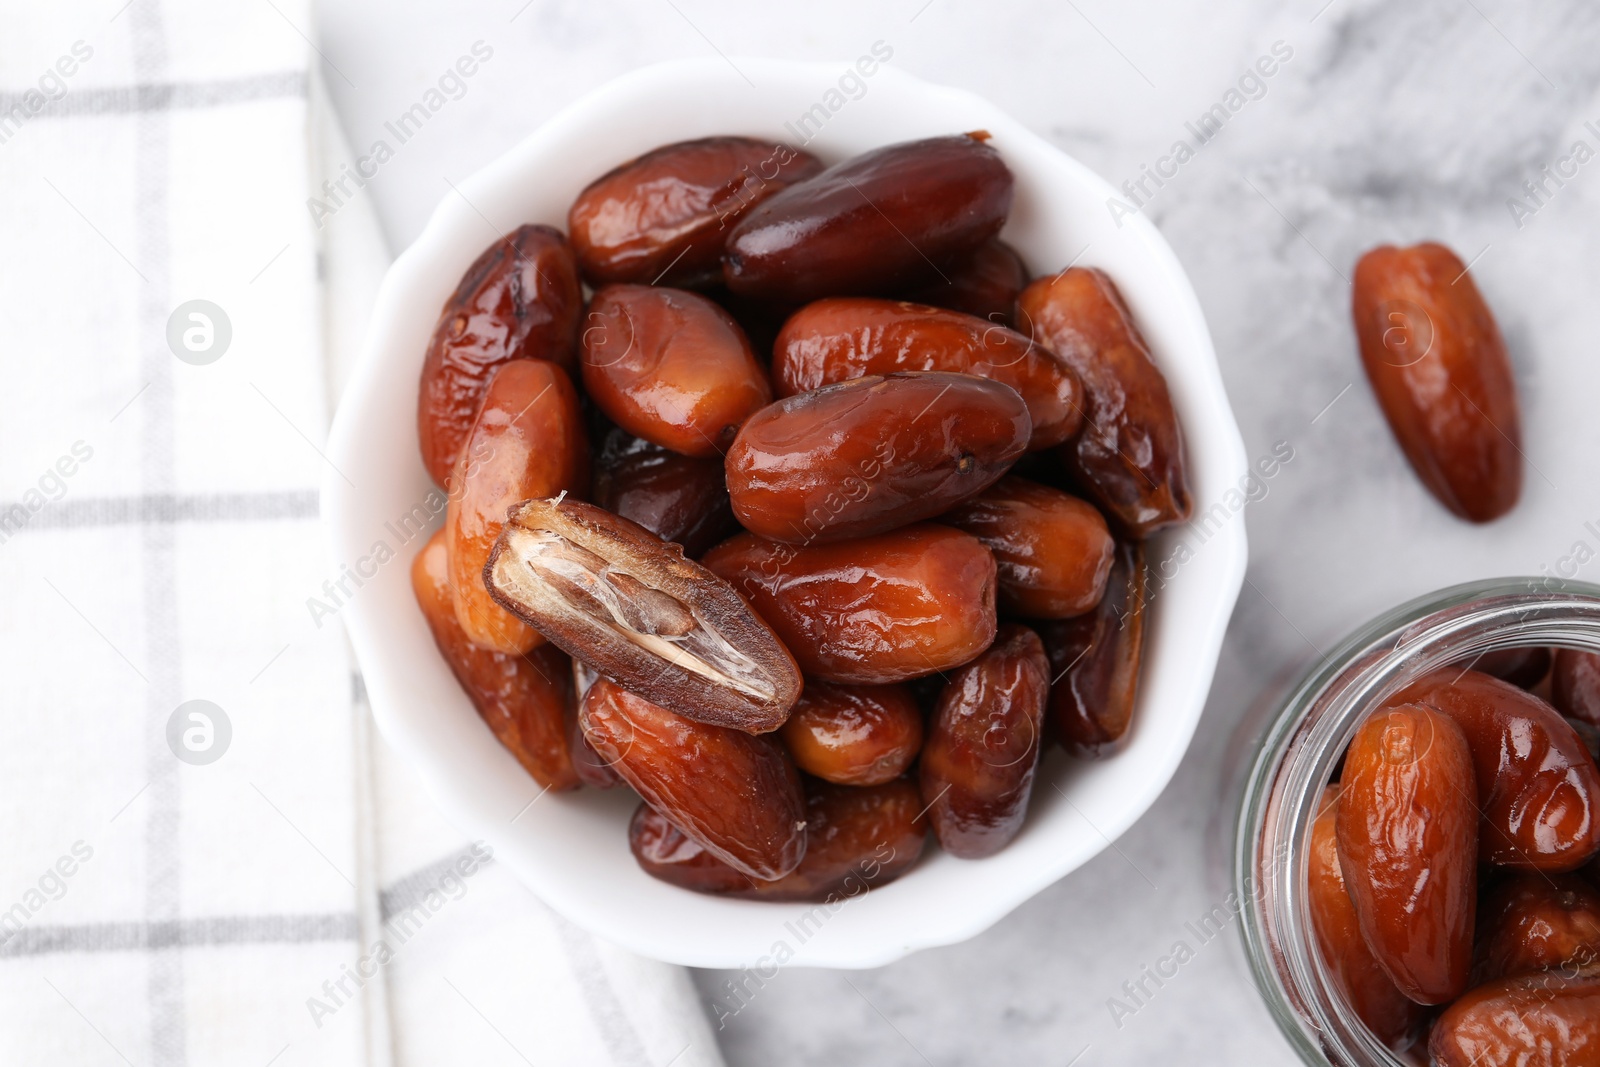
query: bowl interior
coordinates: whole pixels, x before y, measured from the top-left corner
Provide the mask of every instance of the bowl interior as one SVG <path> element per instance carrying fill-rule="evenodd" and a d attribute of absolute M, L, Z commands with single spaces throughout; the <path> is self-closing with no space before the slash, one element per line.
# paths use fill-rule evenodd
<path fill-rule="evenodd" d="M 934 848 L 898 883 L 823 907 L 724 900 L 675 889 L 639 871 L 627 848 L 626 822 L 637 800 L 628 789 L 544 795 L 481 723 L 436 650 L 409 588 L 408 563 L 443 516 L 444 495 L 432 486 L 420 462 L 414 419 L 420 362 L 440 308 L 468 264 L 493 240 L 524 222 L 565 226 L 567 208 L 585 184 L 618 163 L 666 142 L 717 134 L 744 134 L 801 143 L 829 163 L 895 141 L 986 128 L 1017 177 L 1016 205 L 1003 235 L 1041 275 L 1074 262 L 1103 268 L 1117 281 L 1167 377 L 1184 427 L 1198 512 L 1224 500 L 1246 474 L 1246 461 L 1196 296 L 1167 245 L 1141 216 L 1114 221 L 1106 204 L 1113 190 L 1093 174 L 976 96 L 929 84 L 886 66 L 840 84 L 851 65 L 708 60 L 653 66 L 618 80 L 581 99 L 444 198 L 422 237 L 395 262 L 383 284 L 364 351 L 334 422 L 322 500 L 336 568 L 351 567 L 364 581 L 340 612 L 361 663 L 374 715 L 389 741 L 415 766 L 440 809 L 464 832 L 488 843 L 536 894 L 574 923 L 644 955 L 695 966 L 742 967 L 775 962 L 851 967 L 878 966 L 919 948 L 955 942 L 985 929 L 1030 896 L 1097 854 L 1147 810 L 1171 777 L 1196 728 L 1247 556 L 1243 518 L 1226 507 L 1220 521 L 1167 532 L 1151 542 L 1155 594 L 1139 703 L 1129 746 L 1112 760 L 1084 764 L 1051 752 L 1040 771 L 1026 827 L 1012 844 L 989 860 L 962 862 Z"/>

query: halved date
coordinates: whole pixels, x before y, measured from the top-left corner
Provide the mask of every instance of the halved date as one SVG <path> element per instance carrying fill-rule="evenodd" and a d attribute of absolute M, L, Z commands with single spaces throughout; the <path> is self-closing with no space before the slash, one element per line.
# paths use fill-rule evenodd
<path fill-rule="evenodd" d="M 586 694 L 580 712 L 584 733 L 592 746 L 646 801 L 717 858 L 745 875 L 771 880 L 795 870 L 807 848 L 805 803 L 799 774 L 777 740 L 688 719 L 656 705 L 602 678 Z"/>
<path fill-rule="evenodd" d="M 990 645 L 997 629 L 994 558 L 975 537 L 947 527 L 918 525 L 842 544 L 799 547 L 743 533 L 708 551 L 702 564 L 731 583 L 774 628 L 810 678 L 838 683 L 879 684 L 901 681 L 950 669 L 972 659 Z"/>
<path fill-rule="evenodd" d="M 1050 681 L 1049 666 L 1042 643 L 1034 631 L 1018 625 L 1002 626 L 991 649 L 953 675 L 940 696 L 920 761 L 920 791 L 941 847 L 960 858 L 981 858 L 997 852 L 1017 835 L 1025 818 L 1039 757 Z"/>
<path fill-rule="evenodd" d="M 1476 897 L 1477 815 L 1471 791 L 1473 768 L 1466 737 L 1454 719 L 1425 705 L 1409 704 L 1381 709 L 1370 716 L 1358 730 L 1346 753 L 1336 824 L 1339 862 L 1366 941 L 1380 965 L 1403 993 L 1420 1004 L 1442 1004 L 1463 993 L 1469 982 Z"/>
<path fill-rule="evenodd" d="M 510 655 L 480 647 L 469 640 L 456 620 L 444 530 L 436 532 L 414 559 L 411 570 L 413 592 L 442 657 L 493 734 L 540 785 L 552 790 L 573 789 L 578 785 L 564 718 L 571 691 L 566 679 L 567 659 L 548 645 L 525 655 Z"/>
<path fill-rule="evenodd" d="M 1115 544 L 1103 516 L 1093 505 L 1059 490 L 1009 474 L 987 490 L 946 513 L 940 521 L 973 534 L 989 548 L 997 560 L 1000 605 L 1003 610 L 1031 619 L 1059 619 L 1080 615 L 1093 609 L 1101 600 L 1111 570 Z"/>
<path fill-rule="evenodd" d="M 1476 976 L 1480 982 L 1556 969 L 1570 974 L 1600 965 L 1600 891 L 1576 874 L 1546 874 L 1542 872 L 1511 872 L 1490 894 L 1479 916 L 1479 963 Z"/>
<path fill-rule="evenodd" d="M 484 580 L 496 600 L 573 656 L 646 699 L 699 721 L 758 733 L 776 729 L 786 719 L 801 690 L 802 678 L 786 647 L 725 580 L 683 556 L 681 547 L 663 541 L 638 525 L 585 503 L 557 500 L 529 500 L 513 511 L 484 570 Z"/>
<path fill-rule="evenodd" d="M 1600 1062 L 1600 978 L 1557 974 L 1536 974 L 1502 980 L 1475 988 L 1449 1007 L 1433 1026 L 1429 1041 L 1430 1062 L 1436 1067 L 1591 1067 Z"/>
<path fill-rule="evenodd" d="M 940 137 L 892 145 L 862 154 L 783 190 L 751 210 L 728 238 L 722 264 L 727 288 L 741 295 L 800 303 L 831 295 L 886 293 L 940 278 L 935 263 L 975 250 L 999 232 L 1011 207 L 1014 177 L 984 134 Z"/>
<path fill-rule="evenodd" d="M 1600 727 L 1600 653 L 1568 648 L 1556 649 L 1551 676 L 1551 702 L 1564 716 Z"/>
<path fill-rule="evenodd" d="M 1148 577 L 1143 546 L 1141 542 L 1117 542 L 1104 594 L 1092 612 L 1040 628 L 1051 663 L 1053 679 L 1049 713 L 1053 736 L 1070 753 L 1081 758 L 1102 758 L 1117 752 L 1126 742 L 1137 697 L 1147 621 Z"/>
<path fill-rule="evenodd" d="M 1101 270 L 1075 267 L 1029 284 L 1018 300 L 1017 327 L 1052 351 L 1079 375 L 1086 398 L 1083 428 L 1076 440 L 1063 446 L 1059 453 L 1074 480 L 1126 535 L 1141 538 L 1162 527 L 1187 520 L 1193 511 L 1183 436 L 1166 382 L 1113 281 Z"/>
<path fill-rule="evenodd" d="M 859 786 L 879 785 L 901 776 L 915 759 L 923 742 L 923 720 L 921 711 L 909 689 L 902 685 L 848 686 L 809 682 L 779 734 L 800 769 L 832 783 Z"/>
<path fill-rule="evenodd" d="M 641 867 L 656 878 L 690 890 L 770 901 L 824 901 L 850 897 L 898 878 L 918 860 L 924 846 L 926 831 L 917 790 L 907 779 L 900 779 L 870 787 L 839 786 L 813 780 L 807 783 L 807 848 L 798 868 L 771 882 L 750 878 L 719 860 L 647 804 L 640 805 L 630 825 L 630 846 Z"/>
<path fill-rule="evenodd" d="M 1433 242 L 1405 248 L 1383 246 L 1367 252 L 1356 265 L 1352 293 L 1352 308 L 1363 367 L 1396 439 L 1424 486 L 1455 515 L 1477 522 L 1487 522 L 1509 511 L 1519 498 L 1522 481 L 1520 415 L 1512 369 L 1496 323 L 1465 266 L 1451 250 Z"/>
<path fill-rule="evenodd" d="M 734 514 L 747 529 L 767 538 L 803 544 L 824 543 L 881 533 L 931 517 L 992 485 L 1025 449 L 1031 424 L 1022 398 L 1007 385 L 963 374 L 919 372 L 860 378 L 784 399 L 753 415 L 740 430 L 725 460 L 727 485 Z"/>
<path fill-rule="evenodd" d="M 1600 850 L 1600 773 L 1574 729 L 1547 703 L 1515 686 L 1479 672 L 1447 668 L 1428 675 L 1402 692 L 1398 699 L 1423 702 L 1451 716 L 1465 732 L 1475 766 L 1477 803 L 1482 812 L 1480 859 L 1496 865 L 1545 871 L 1573 871 Z"/>
<path fill-rule="evenodd" d="M 1027 267 L 1018 252 L 997 237 L 980 246 L 974 251 L 943 265 L 938 280 L 907 294 L 907 299 L 976 316 L 996 324 L 1008 326 L 1012 324 L 1016 299 L 1029 280 Z"/>
<path fill-rule="evenodd" d="M 584 188 L 569 211 L 569 230 L 584 276 L 594 286 L 617 283 L 698 285 L 721 275 L 720 259 L 725 238 L 745 212 L 785 186 L 821 172 L 822 165 L 814 156 L 786 145 L 745 137 L 720 136 L 668 144 L 619 166 Z"/>
<path fill-rule="evenodd" d="M 707 298 L 683 290 L 637 285 L 611 285 L 597 292 L 590 304 L 582 336 L 582 379 L 588 395 L 607 416 L 629 433 L 687 456 L 722 456 L 745 419 L 771 401 L 771 387 L 740 327 L 728 313 Z"/>
<path fill-rule="evenodd" d="M 1339 789 L 1337 783 L 1326 790 L 1311 832 L 1308 865 L 1308 903 L 1319 948 L 1341 991 L 1362 1022 L 1388 1046 L 1399 1051 L 1412 1045 L 1420 1035 L 1426 1018 L 1423 1008 L 1403 995 L 1376 960 L 1365 940 L 1339 864 L 1336 829 Z"/>
<path fill-rule="evenodd" d="M 610 433 L 596 463 L 591 500 L 598 506 L 641 525 L 664 540 L 681 544 L 687 557 L 694 558 L 738 529 L 728 500 L 722 458 L 692 458 L 657 446 L 617 429 Z"/>
<path fill-rule="evenodd" d="M 798 311 L 786 322 L 774 346 L 772 373 L 774 388 L 783 397 L 856 378 L 900 371 L 942 371 L 977 375 L 1009 385 L 1023 397 L 1033 423 L 1028 448 L 1035 450 L 1058 445 L 1072 437 L 1082 424 L 1084 395 L 1076 373 L 1043 345 L 1000 324 L 957 312 L 921 304 L 872 298 L 844 297 L 815 301 Z"/>
<path fill-rule="evenodd" d="M 563 369 L 549 362 L 520 359 L 496 371 L 452 477 L 446 521 L 453 591 L 458 620 L 470 639 L 483 646 L 516 655 L 543 641 L 541 635 L 492 600 L 481 575 L 511 506 L 529 498 L 584 491 L 588 483 L 589 453 L 576 392 Z"/>
<path fill-rule="evenodd" d="M 510 361 L 523 358 L 546 359 L 574 371 L 578 323 L 583 302 L 572 249 L 559 231 L 547 226 L 525 225 L 484 251 L 468 270 L 441 312 L 424 359 L 418 398 L 418 432 L 423 461 L 434 482 L 445 488 L 495 370 Z"/>

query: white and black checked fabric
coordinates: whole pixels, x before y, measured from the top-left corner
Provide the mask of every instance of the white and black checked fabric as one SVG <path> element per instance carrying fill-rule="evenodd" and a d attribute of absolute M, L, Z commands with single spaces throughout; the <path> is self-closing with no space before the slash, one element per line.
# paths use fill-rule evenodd
<path fill-rule="evenodd" d="M 316 515 L 323 440 L 341 367 L 386 261 L 368 203 L 356 202 L 318 231 L 304 206 L 309 190 L 338 165 L 342 141 L 321 103 L 308 0 L 0 0 L 0 630 L 0 827 L 0 1065 L 273 1065 L 720 1064 L 719 1054 L 685 973 L 597 942 L 548 912 L 477 847 L 444 826 L 371 730 L 363 692 L 337 621 L 317 625 L 305 604 L 331 576 Z"/>

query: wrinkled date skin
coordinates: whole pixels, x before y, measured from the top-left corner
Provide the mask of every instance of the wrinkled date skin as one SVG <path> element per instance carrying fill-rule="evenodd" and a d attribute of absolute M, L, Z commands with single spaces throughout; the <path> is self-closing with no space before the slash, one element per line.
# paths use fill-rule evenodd
<path fill-rule="evenodd" d="M 585 664 L 572 658 L 572 698 L 567 713 L 568 746 L 575 772 L 583 785 L 605 789 L 613 788 L 623 782 L 615 769 L 595 752 L 583 732 L 580 711 L 582 700 L 599 676 Z"/>
<path fill-rule="evenodd" d="M 789 396 L 856 378 L 900 371 L 944 371 L 982 376 L 1010 386 L 1022 396 L 1033 424 L 1028 449 L 1036 450 L 1059 445 L 1077 432 L 1082 423 L 1084 395 L 1076 373 L 1042 345 L 1000 324 L 932 306 L 874 298 L 842 297 L 815 301 L 788 319 L 773 346 L 772 382 L 779 396 Z"/>
<path fill-rule="evenodd" d="M 932 264 L 973 251 L 1000 232 L 1011 207 L 1015 179 L 985 134 L 948 136 L 892 145 L 862 154 L 775 194 L 750 211 L 729 236 L 723 258 L 724 283 L 735 293 L 756 298 L 804 303 L 824 296 L 886 294 L 939 277 Z"/>
<path fill-rule="evenodd" d="M 1483 811 L 1480 839 L 1481 859 L 1496 865 L 1553 872 L 1575 870 L 1600 850 L 1600 773 L 1574 729 L 1547 703 L 1515 686 L 1478 672 L 1445 668 L 1408 687 L 1397 699 L 1426 703 L 1451 716 L 1465 732 L 1475 763 L 1478 807 Z"/>
<path fill-rule="evenodd" d="M 727 312 L 705 297 L 687 291 L 650 286 L 618 285 L 601 289 L 591 301 L 582 336 L 582 380 L 589 397 L 614 423 L 636 436 L 690 457 L 721 457 L 746 418 L 772 401 L 772 393 L 765 371 L 756 360 L 742 330 Z"/>
<path fill-rule="evenodd" d="M 550 362 L 523 359 L 504 366 L 494 375 L 453 476 L 445 520 L 457 617 L 471 641 L 512 655 L 526 651 L 544 640 L 537 632 L 494 602 L 483 583 L 482 570 L 502 529 L 508 510 L 523 499 L 587 490 L 590 456 L 576 392 L 565 372 Z"/>
<path fill-rule="evenodd" d="M 936 515 L 993 484 L 1026 448 L 1031 423 L 1021 396 L 1006 385 L 969 375 L 920 372 L 860 378 L 784 399 L 755 414 L 744 425 L 726 456 L 726 481 L 734 514 L 746 529 L 770 539 L 805 544 L 833 542 L 886 532 Z"/>
<path fill-rule="evenodd" d="M 680 544 L 691 559 L 738 530 L 726 491 L 722 459 L 687 457 L 636 438 L 620 430 L 613 430 L 597 460 L 591 499 L 597 506 L 637 523 L 664 540 Z"/>
<path fill-rule="evenodd" d="M 1319 947 L 1345 997 L 1365 1025 L 1392 1049 L 1402 1050 L 1413 1045 L 1422 1032 L 1425 1009 L 1408 999 L 1395 985 L 1373 955 L 1364 938 L 1339 865 L 1336 826 L 1339 786 L 1328 787 L 1312 829 L 1308 865 L 1309 906 Z"/>
<path fill-rule="evenodd" d="M 1017 251 L 1000 239 L 992 239 L 974 251 L 941 267 L 939 279 L 906 295 L 906 299 L 975 316 L 991 323 L 1008 326 L 1012 324 L 1016 299 L 1029 280 L 1027 267 Z"/>
<path fill-rule="evenodd" d="M 1426 243 L 1406 248 L 1383 246 L 1367 252 L 1355 267 L 1352 308 L 1364 369 L 1396 439 L 1425 487 L 1455 515 L 1476 522 L 1488 522 L 1508 512 L 1518 500 L 1522 482 L 1520 412 L 1510 362 L 1494 318 L 1460 259 L 1442 244 Z"/>
<path fill-rule="evenodd" d="M 1148 577 L 1143 546 L 1138 542 L 1117 542 L 1103 597 L 1092 612 L 1040 629 L 1053 667 L 1049 717 L 1053 736 L 1069 753 L 1081 758 L 1099 759 L 1113 754 L 1125 745 L 1137 698 L 1147 619 Z"/>
<path fill-rule="evenodd" d="M 1000 608 L 1010 613 L 1031 619 L 1063 619 L 1087 613 L 1100 602 L 1111 570 L 1115 544 L 1104 518 L 1093 505 L 1055 489 L 1008 474 L 989 489 L 944 515 L 940 520 L 974 535 L 988 547 L 997 560 Z"/>
<path fill-rule="evenodd" d="M 470 267 L 442 311 L 424 359 L 419 392 L 418 429 L 423 462 L 435 483 L 445 488 L 495 370 L 514 359 L 531 358 L 550 360 L 573 372 L 582 299 L 573 251 L 559 231 L 546 226 L 525 225 L 484 251 Z"/>
<path fill-rule="evenodd" d="M 716 858 L 647 804 L 641 805 L 630 824 L 630 846 L 641 867 L 653 876 L 677 886 L 701 892 L 773 901 L 821 901 L 847 898 L 894 880 L 915 864 L 924 847 L 926 832 L 918 791 L 909 780 L 899 779 L 875 786 L 858 788 L 813 781 L 807 783 L 807 846 L 804 858 L 793 872 L 771 882 L 749 878 Z"/>
<path fill-rule="evenodd" d="M 1600 1062 L 1600 978 L 1540 973 L 1479 986 L 1451 1005 L 1434 1025 L 1429 1041 L 1429 1051 L 1434 1067 L 1591 1067 Z"/>
<path fill-rule="evenodd" d="M 882 785 L 902 775 L 922 749 L 924 718 L 910 690 L 903 685 L 847 686 L 810 682 L 779 734 L 800 769 L 832 783 L 856 786 Z"/>
<path fill-rule="evenodd" d="M 579 782 L 570 753 L 564 717 L 571 693 L 565 677 L 569 668 L 563 655 L 546 645 L 525 656 L 505 654 L 475 646 L 460 628 L 451 597 L 447 547 L 443 530 L 436 532 L 413 561 L 411 575 L 413 590 L 439 651 L 491 732 L 541 786 L 557 791 L 576 788 Z"/>
<path fill-rule="evenodd" d="M 1471 794 L 1472 763 L 1465 735 L 1453 719 L 1431 708 L 1414 704 L 1380 709 L 1361 726 L 1347 751 L 1336 823 L 1339 862 L 1366 941 L 1381 966 L 1403 993 L 1420 1004 L 1443 1004 L 1464 992 L 1469 980 L 1476 899 L 1477 812 Z"/>
<path fill-rule="evenodd" d="M 1157 529 L 1188 520 L 1193 511 L 1183 436 L 1167 385 L 1118 290 L 1108 276 L 1096 269 L 1074 268 L 1030 284 L 1018 299 L 1017 327 L 1056 354 L 1079 375 L 1086 397 L 1084 425 L 1076 440 L 1062 447 L 1059 454 L 1076 483 L 1097 503 L 1123 534 L 1142 539 Z"/>
<path fill-rule="evenodd" d="M 700 562 L 733 585 L 775 629 L 809 678 L 836 683 L 885 684 L 948 670 L 972 659 L 992 643 L 997 627 L 994 558 L 975 537 L 946 527 L 919 525 L 843 544 L 799 547 L 743 533 L 710 550 Z"/>
<path fill-rule="evenodd" d="M 1479 917 L 1480 961 L 1476 978 L 1481 982 L 1555 969 L 1571 974 L 1600 965 L 1600 893 L 1579 875 L 1514 872 L 1491 893 Z"/>
<path fill-rule="evenodd" d="M 953 675 L 939 699 L 920 761 L 920 790 L 940 845 L 956 857 L 974 859 L 995 854 L 1017 835 L 1025 817 L 1039 757 L 1050 681 L 1049 666 L 1042 643 L 1033 631 L 1017 625 L 1002 626 L 991 649 Z"/>
<path fill-rule="evenodd" d="M 484 569 L 483 579 L 497 601 L 570 655 L 650 701 L 701 722 L 759 733 L 776 729 L 786 719 L 803 686 L 800 672 L 784 644 L 728 583 L 638 525 L 589 504 L 568 500 L 528 500 L 512 513 Z"/>
<path fill-rule="evenodd" d="M 1551 678 L 1552 703 L 1565 717 L 1600 727 L 1600 654 L 1573 649 L 1561 648 L 1555 652 Z"/>
<path fill-rule="evenodd" d="M 578 197 L 569 212 L 569 231 L 584 277 L 595 287 L 618 283 L 658 284 L 672 286 L 698 285 L 720 277 L 724 239 L 745 212 L 785 186 L 819 173 L 823 167 L 815 157 L 786 145 L 742 137 L 721 136 L 666 145 L 618 167 L 590 184 Z"/>
<path fill-rule="evenodd" d="M 580 712 L 584 733 L 592 746 L 646 801 L 717 858 L 745 875 L 770 880 L 795 870 L 807 848 L 806 813 L 800 777 L 778 741 L 678 716 L 602 678 L 586 694 Z"/>

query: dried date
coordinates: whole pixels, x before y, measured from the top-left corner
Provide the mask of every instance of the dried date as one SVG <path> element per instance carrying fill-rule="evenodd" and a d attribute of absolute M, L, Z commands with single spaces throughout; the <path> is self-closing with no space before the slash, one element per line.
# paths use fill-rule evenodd
<path fill-rule="evenodd" d="M 1183 435 L 1166 381 L 1113 281 L 1101 270 L 1073 267 L 1055 276 L 1033 281 L 1018 298 L 1018 328 L 1051 350 L 1079 375 L 1086 398 L 1083 428 L 1076 440 L 1061 447 L 1061 457 L 1073 479 L 1126 535 L 1141 538 L 1162 527 L 1188 520 L 1193 510 Z"/>
<path fill-rule="evenodd" d="M 549 359 L 570 372 L 575 371 L 577 332 L 582 299 L 573 252 L 563 235 L 552 227 L 525 225 L 484 251 L 469 268 L 441 312 L 424 359 L 418 397 L 418 434 L 424 464 L 435 483 L 445 488 L 494 372 L 509 361 L 525 358 Z"/>
<path fill-rule="evenodd" d="M 1352 291 L 1352 308 L 1363 367 L 1393 433 L 1423 485 L 1455 515 L 1476 522 L 1488 522 L 1512 509 L 1521 493 L 1522 473 L 1520 413 L 1512 370 L 1497 324 L 1465 266 L 1451 250 L 1433 242 L 1402 249 L 1387 245 L 1368 251 L 1356 265 Z"/>
<path fill-rule="evenodd" d="M 755 414 L 744 424 L 726 457 L 727 486 L 734 514 L 745 528 L 766 538 L 803 544 L 824 543 L 878 534 L 935 516 L 993 484 L 1025 449 L 1031 423 L 1021 396 L 1004 384 L 962 374 L 918 372 L 859 378 L 784 399 Z"/>
<path fill-rule="evenodd" d="M 602 678 L 587 693 L 579 711 L 585 735 L 598 754 L 651 805 L 719 860 L 754 878 L 773 880 L 796 869 L 807 847 L 805 802 L 798 772 L 776 739 L 695 721 L 670 712 Z"/>
<path fill-rule="evenodd" d="M 773 627 L 809 677 L 837 683 L 878 684 L 902 681 L 951 669 L 972 659 L 990 645 L 997 629 L 994 558 L 975 537 L 947 527 L 922 524 L 846 543 L 800 547 L 742 533 L 707 552 L 701 563 L 731 583 Z"/>

